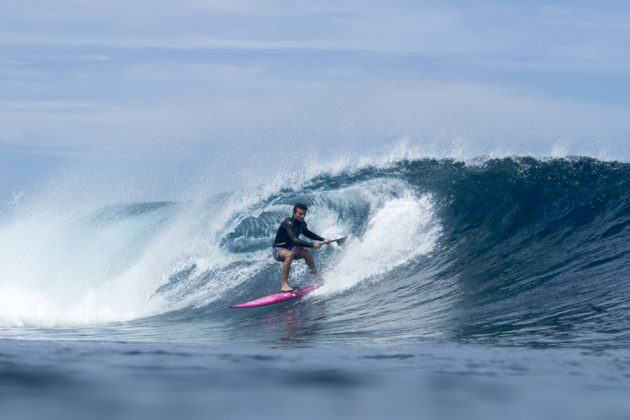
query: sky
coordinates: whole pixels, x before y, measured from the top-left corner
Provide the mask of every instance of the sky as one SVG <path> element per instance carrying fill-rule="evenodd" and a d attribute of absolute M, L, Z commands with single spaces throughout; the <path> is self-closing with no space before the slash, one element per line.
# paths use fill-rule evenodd
<path fill-rule="evenodd" d="M 307 162 L 382 154 L 403 144 L 436 155 L 468 157 L 501 154 L 554 156 L 583 155 L 630 161 L 630 4 L 626 1 L 347 1 L 206 1 L 202 0 L 156 1 L 84 0 L 0 1 L 0 202 L 13 202 L 37 184 L 68 168 L 89 167 L 106 179 L 136 178 L 156 185 L 153 192 L 180 188 L 194 176 L 217 188 L 229 189 L 241 177 L 254 177 L 280 169 L 297 170 Z"/>

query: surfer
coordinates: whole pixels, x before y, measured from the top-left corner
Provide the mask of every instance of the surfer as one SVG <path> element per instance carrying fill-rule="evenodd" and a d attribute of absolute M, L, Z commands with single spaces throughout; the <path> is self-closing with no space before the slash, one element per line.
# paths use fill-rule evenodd
<path fill-rule="evenodd" d="M 278 230 L 273 246 L 273 256 L 278 261 L 283 262 L 281 292 L 291 292 L 293 289 L 288 283 L 288 279 L 291 266 L 293 260 L 304 259 L 307 265 L 313 274 L 317 276 L 317 270 L 312 256 L 306 248 L 312 248 L 319 249 L 322 245 L 331 243 L 331 239 L 325 239 L 309 230 L 304 220 L 307 210 L 307 206 L 302 203 L 296 203 L 293 208 L 293 216 L 286 219 L 282 222 Z M 299 239 L 300 234 L 316 242 L 310 242 Z"/>

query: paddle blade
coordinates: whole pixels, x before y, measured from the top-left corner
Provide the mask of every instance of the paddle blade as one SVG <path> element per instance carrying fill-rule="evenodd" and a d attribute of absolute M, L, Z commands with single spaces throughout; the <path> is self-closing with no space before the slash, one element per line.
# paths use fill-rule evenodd
<path fill-rule="evenodd" d="M 347 239 L 347 236 L 341 238 L 333 240 L 332 242 L 336 242 L 340 246 L 344 244 Z"/>

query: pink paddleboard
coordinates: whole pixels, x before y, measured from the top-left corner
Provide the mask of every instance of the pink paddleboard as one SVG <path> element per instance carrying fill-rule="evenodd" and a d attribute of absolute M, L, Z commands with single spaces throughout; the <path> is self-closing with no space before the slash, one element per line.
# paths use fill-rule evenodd
<path fill-rule="evenodd" d="M 309 285 L 303 288 L 294 290 L 290 292 L 285 292 L 277 293 L 263 297 L 247 302 L 229 306 L 232 308 L 248 308 L 257 307 L 275 304 L 302 297 L 312 292 L 322 286 L 324 284 L 321 283 Z"/>

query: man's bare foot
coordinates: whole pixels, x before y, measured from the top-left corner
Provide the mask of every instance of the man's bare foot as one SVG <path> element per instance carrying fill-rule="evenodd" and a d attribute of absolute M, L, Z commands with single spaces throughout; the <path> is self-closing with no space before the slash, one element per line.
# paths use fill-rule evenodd
<path fill-rule="evenodd" d="M 281 289 L 281 292 L 291 292 L 295 290 L 295 289 L 289 286 L 284 287 L 284 285 Z"/>

